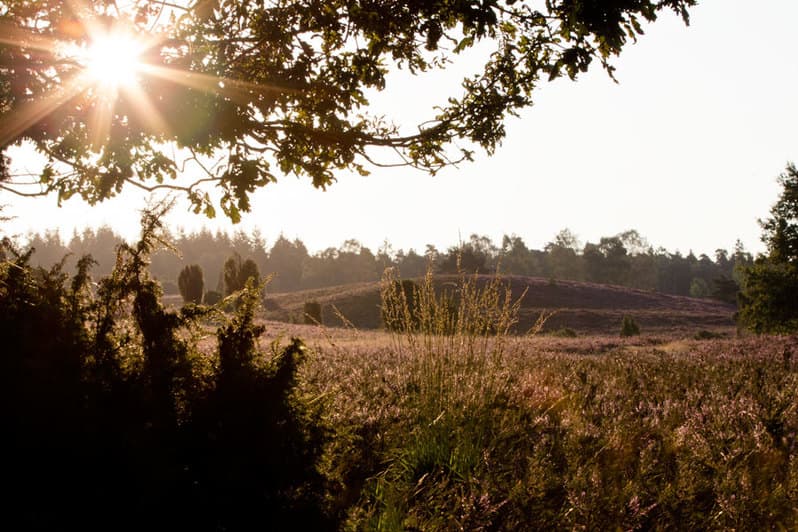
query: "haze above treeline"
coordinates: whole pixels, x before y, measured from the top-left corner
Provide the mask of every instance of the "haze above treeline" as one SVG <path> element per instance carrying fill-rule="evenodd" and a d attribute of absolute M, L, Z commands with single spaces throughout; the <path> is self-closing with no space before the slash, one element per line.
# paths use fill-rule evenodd
<path fill-rule="evenodd" d="M 386 268 L 395 267 L 403 278 L 423 277 L 430 264 L 435 273 L 476 272 L 531 276 L 619 285 L 671 294 L 713 298 L 733 302 L 739 282 L 738 266 L 750 264 L 753 257 L 740 242 L 731 250 L 719 247 L 712 256 L 680 253 L 653 246 L 635 230 L 600 238 L 598 242 L 582 242 L 569 229 L 563 229 L 541 249 L 530 249 L 521 236 L 504 234 L 501 242 L 495 242 L 487 236 L 474 234 L 468 239 L 442 250 L 428 243 L 423 249 L 396 249 L 386 240 L 380 249 L 372 250 L 354 239 L 345 240 L 341 245 L 310 253 L 300 238 L 291 240 L 281 236 L 269 244 L 260 233 L 239 231 L 231 234 L 219 231 L 182 232 L 171 237 L 174 249 L 157 251 L 152 257 L 151 274 L 161 281 L 167 294 L 177 292 L 176 284 L 180 271 L 188 265 L 197 264 L 202 268 L 205 290 L 223 291 L 222 274 L 224 262 L 232 256 L 254 261 L 262 277 L 274 274 L 267 288 L 268 292 L 284 292 L 380 280 Z M 79 256 L 91 255 L 97 262 L 92 274 L 99 276 L 109 273 L 115 262 L 115 248 L 124 239 L 108 226 L 73 234 L 66 242 L 57 231 L 30 234 L 26 239 L 17 239 L 20 247 L 34 247 L 33 263 L 48 268 L 67 257 L 64 267 L 69 271 Z"/>

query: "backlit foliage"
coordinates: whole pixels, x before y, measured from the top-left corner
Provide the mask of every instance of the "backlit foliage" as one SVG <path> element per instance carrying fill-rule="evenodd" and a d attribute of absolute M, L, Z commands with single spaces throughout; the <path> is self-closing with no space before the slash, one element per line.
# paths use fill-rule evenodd
<path fill-rule="evenodd" d="M 534 88 L 561 75 L 574 79 L 597 61 L 612 75 L 611 59 L 665 9 L 674 11 L 686 21 L 695 0 L 545 1 L 491 0 L 487 1 L 409 0 L 400 2 L 331 0 L 241 2 L 236 0 L 117 1 L 10 0 L 0 3 L 0 22 L 4 36 L 0 49 L 0 150 L 21 141 L 31 141 L 47 161 L 38 175 L 12 176 L 3 155 L 1 188 L 28 194 L 56 193 L 60 201 L 76 194 L 93 203 L 115 195 L 128 185 L 149 189 L 168 188 L 184 191 L 197 211 L 213 216 L 216 210 L 206 184 L 218 186 L 221 210 L 233 220 L 249 209 L 251 192 L 289 173 L 308 177 L 315 187 L 327 187 L 340 169 L 365 173 L 374 165 L 408 165 L 433 173 L 450 163 L 472 158 L 472 145 L 492 153 L 505 136 L 504 118 L 532 104 Z M 445 68 L 459 56 L 483 57 L 454 93 L 419 124 L 395 124 L 369 107 L 371 94 L 389 88 L 389 75 L 401 68 L 419 76 L 417 83 L 425 83 L 424 73 Z M 140 43 L 133 80 L 118 85 L 100 81 L 82 55 L 99 41 L 121 34 Z"/>

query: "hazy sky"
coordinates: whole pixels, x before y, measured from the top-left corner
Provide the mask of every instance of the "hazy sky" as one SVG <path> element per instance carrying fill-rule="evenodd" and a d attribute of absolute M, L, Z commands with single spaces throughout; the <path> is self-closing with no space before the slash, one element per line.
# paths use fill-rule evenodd
<path fill-rule="evenodd" d="M 618 85 L 597 68 L 575 82 L 563 80 L 540 86 L 535 106 L 507 124 L 508 137 L 492 158 L 478 152 L 477 160 L 432 177 L 409 169 L 375 170 L 368 178 L 344 174 L 326 191 L 314 190 L 308 181 L 289 177 L 260 191 L 241 224 L 233 226 L 223 217 L 210 221 L 180 207 L 171 215 L 171 224 L 192 230 L 204 225 L 231 230 L 260 228 L 269 246 L 279 234 L 301 238 L 312 252 L 339 244 L 351 237 L 376 250 L 386 238 L 397 248 L 422 250 L 428 242 L 443 249 L 474 233 L 485 234 L 500 245 L 502 234 L 517 233 L 530 247 L 541 248 L 562 228 L 569 227 L 584 244 L 634 227 L 654 245 L 674 250 L 712 253 L 716 247 L 731 248 L 738 237 L 749 250 L 762 251 L 758 218 L 765 217 L 780 191 L 775 179 L 789 161 L 798 162 L 798 0 L 704 0 L 693 12 L 689 28 L 669 13 L 647 28 L 645 35 L 616 59 Z M 144 197 L 133 192 L 94 208 L 74 199 L 57 209 L 54 198 L 23 200 L 3 192 L 0 201 L 16 219 L 5 225 L 5 231 L 17 234 L 57 227 L 67 238 L 76 226 L 107 224 L 131 238 L 137 233 L 138 210 L 144 205 Z M 399 79 L 396 92 L 379 96 L 377 102 L 401 122 L 424 116 L 417 103 L 440 101 L 460 80 L 452 76 L 437 76 L 433 79 Z"/>

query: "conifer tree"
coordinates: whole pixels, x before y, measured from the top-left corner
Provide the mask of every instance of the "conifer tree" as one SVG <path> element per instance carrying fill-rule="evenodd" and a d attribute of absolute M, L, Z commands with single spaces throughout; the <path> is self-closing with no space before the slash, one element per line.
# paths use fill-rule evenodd
<path fill-rule="evenodd" d="M 181 295 L 185 303 L 192 303 L 199 304 L 202 302 L 204 290 L 204 281 L 203 272 L 200 266 L 196 264 L 191 264 L 182 269 L 178 278 L 178 287 Z"/>

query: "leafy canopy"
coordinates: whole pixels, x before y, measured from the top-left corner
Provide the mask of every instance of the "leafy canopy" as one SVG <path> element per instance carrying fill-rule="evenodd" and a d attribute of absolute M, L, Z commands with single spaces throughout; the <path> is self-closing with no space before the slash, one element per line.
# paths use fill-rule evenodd
<path fill-rule="evenodd" d="M 216 211 L 209 191 L 218 186 L 221 210 L 236 222 L 250 207 L 250 193 L 286 174 L 308 177 L 317 188 L 332 184 L 336 171 L 353 170 L 365 174 L 375 165 L 406 165 L 433 173 L 445 166 L 472 157 L 471 145 L 492 153 L 505 134 L 504 118 L 532 104 L 532 92 L 539 83 L 565 75 L 574 79 L 596 60 L 612 75 L 611 59 L 663 10 L 673 10 L 685 20 L 696 0 L 403 0 L 175 0 L 168 2 L 149 0 L 13 0 L 0 2 L 0 168 L 2 189 L 28 195 L 57 194 L 59 201 L 77 194 L 92 204 L 116 195 L 128 184 L 149 190 L 170 189 L 185 192 L 197 211 L 213 217 Z M 484 65 L 474 64 L 474 75 L 462 80 L 462 93 L 453 95 L 411 134 L 369 109 L 369 94 L 386 89 L 389 73 L 401 68 L 418 75 L 447 66 L 458 54 L 475 53 L 477 46 L 490 52 Z M 31 142 L 47 161 L 36 175 L 13 175 L 8 147 L 27 141 Z M 114 54 L 108 50 L 122 40 L 131 44 Z"/>
<path fill-rule="evenodd" d="M 786 333 L 798 331 L 798 241 L 798 168 L 791 162 L 777 180 L 783 189 L 778 200 L 771 209 L 769 218 L 759 222 L 763 229 L 762 241 L 767 245 L 767 254 L 759 257 L 752 265 L 744 269 L 743 287 L 739 297 L 740 308 L 739 317 L 742 323 L 756 333 Z"/>
<path fill-rule="evenodd" d="M 772 207 L 770 212 L 771 216 L 767 220 L 759 222 L 763 229 L 763 242 L 767 245 L 770 258 L 775 261 L 790 263 L 798 266 L 798 168 L 790 162 L 786 168 L 785 172 L 778 177 L 778 182 L 782 187 L 782 192 L 778 200 Z"/>

